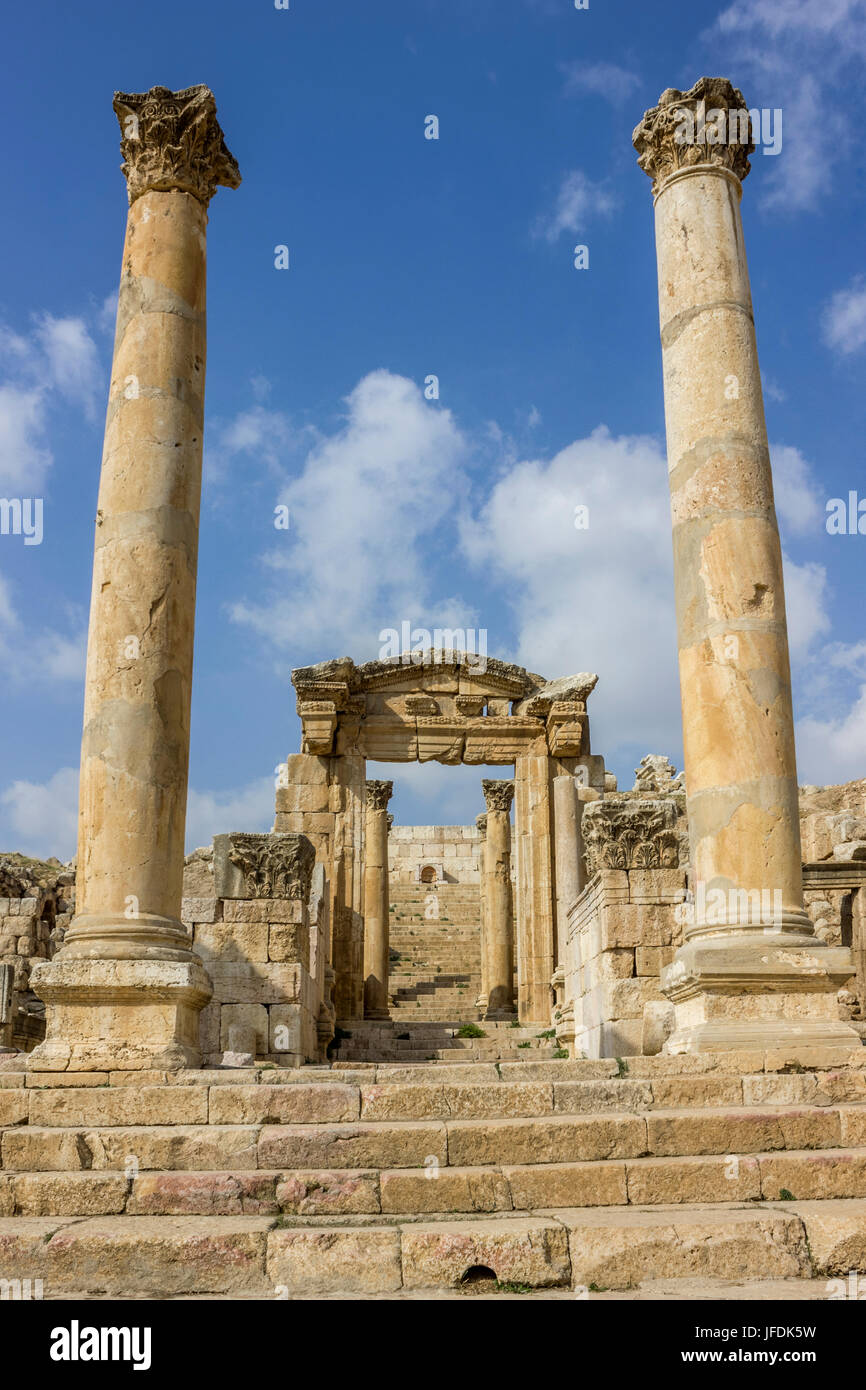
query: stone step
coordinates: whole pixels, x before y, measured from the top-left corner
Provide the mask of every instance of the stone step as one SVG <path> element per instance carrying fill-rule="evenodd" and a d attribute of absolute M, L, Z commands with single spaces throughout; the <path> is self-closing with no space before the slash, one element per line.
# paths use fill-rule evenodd
<path fill-rule="evenodd" d="M 67 1170 L 26 1173 L 0 1172 L 0 1216 L 193 1215 L 282 1215 L 341 1218 L 350 1215 L 392 1215 L 421 1218 L 444 1213 L 502 1213 L 552 1208 L 679 1206 L 764 1201 L 866 1199 L 866 1154 L 864 1150 L 791 1151 L 741 1156 L 695 1156 L 513 1165 L 387 1169 L 262 1169 L 226 1171 L 158 1171 Z"/>
<path fill-rule="evenodd" d="M 857 1149 L 866 1145 L 866 1106 L 733 1108 L 616 1112 L 531 1114 L 547 1102 L 545 1086 L 453 1087 L 448 1097 L 412 1097 L 413 1087 L 260 1087 L 214 1087 L 212 1122 L 199 1124 L 129 1124 L 113 1111 L 114 1124 L 74 1122 L 67 1111 L 62 1125 L 22 1124 L 2 1131 L 3 1173 L 76 1170 L 213 1169 L 468 1167 L 547 1164 L 653 1157 L 734 1156 L 792 1150 Z M 314 1118 L 325 1106 L 343 1117 L 363 1103 L 363 1116 L 325 1121 Z"/>
<path fill-rule="evenodd" d="M 22 1217 L 0 1218 L 0 1279 L 42 1279 L 52 1296 L 84 1290 L 91 1296 L 160 1297 L 204 1295 L 312 1298 L 336 1293 L 389 1294 L 400 1290 L 457 1288 L 466 1277 L 489 1271 L 501 1284 L 539 1289 L 562 1288 L 585 1294 L 596 1289 L 629 1289 L 648 1279 L 829 1280 L 866 1267 L 866 1200 L 751 1204 L 747 1207 L 565 1208 L 530 1214 L 381 1224 L 302 1224 L 302 1218 L 263 1216 L 166 1216 Z"/>

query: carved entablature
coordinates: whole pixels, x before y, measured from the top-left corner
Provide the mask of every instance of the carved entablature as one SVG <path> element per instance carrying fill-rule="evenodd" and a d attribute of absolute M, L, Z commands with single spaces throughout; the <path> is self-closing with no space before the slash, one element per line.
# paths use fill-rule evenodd
<path fill-rule="evenodd" d="M 495 812 L 510 813 L 514 792 L 514 780 L 482 779 L 482 789 L 488 814 Z"/>
<path fill-rule="evenodd" d="M 349 657 L 295 670 L 292 677 L 302 724 L 302 752 L 324 756 L 353 752 L 377 761 L 437 761 L 444 764 L 512 764 L 523 754 L 552 752 L 561 757 L 579 757 L 589 748 L 586 699 L 596 683 L 597 676 L 587 673 L 550 682 L 516 665 L 462 651 L 430 649 L 356 666 Z"/>
<path fill-rule="evenodd" d="M 742 181 L 750 171 L 749 155 L 755 150 L 750 119 L 744 96 L 727 79 L 702 77 L 687 93 L 671 88 L 662 93 L 657 106 L 647 111 L 633 133 L 633 144 L 639 155 L 638 164 L 653 180 L 653 193 L 657 194 L 667 178 L 681 170 L 702 165 L 726 168 Z"/>
<path fill-rule="evenodd" d="M 121 127 L 122 170 L 127 180 L 129 203 L 148 191 L 180 190 L 191 194 L 206 206 L 219 185 L 236 189 L 242 181 L 237 164 L 227 147 L 216 116 L 216 103 L 212 92 L 203 84 L 175 92 L 160 85 L 140 94 L 115 93 L 113 106 Z"/>
<path fill-rule="evenodd" d="M 588 878 L 602 868 L 621 869 L 673 868 L 684 867 L 688 861 L 688 839 L 679 815 L 679 808 L 673 800 L 605 800 L 588 803 L 584 810 L 582 825 Z"/>
<path fill-rule="evenodd" d="M 308 900 L 315 859 L 315 848 L 305 835 L 294 833 L 255 834 L 237 832 L 214 837 L 214 879 L 216 896 L 221 898 L 246 899 L 270 898 Z"/>

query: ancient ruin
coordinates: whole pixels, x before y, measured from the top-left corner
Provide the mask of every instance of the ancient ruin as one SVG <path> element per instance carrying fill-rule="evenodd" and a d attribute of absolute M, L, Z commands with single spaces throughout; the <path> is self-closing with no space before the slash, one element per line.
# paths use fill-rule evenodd
<path fill-rule="evenodd" d="M 542 676 L 496 658 L 439 648 L 360 663 L 342 657 L 293 671 L 302 745 L 282 763 L 270 833 L 232 827 L 183 858 L 205 368 L 205 234 L 209 199 L 240 182 L 207 87 L 115 97 L 130 203 L 100 488 L 87 668 L 77 873 L 58 863 L 0 859 L 0 1265 L 74 1295 L 397 1296 L 404 1290 L 459 1289 L 468 1278 L 535 1289 L 632 1288 L 647 1279 L 699 1277 L 745 1281 L 825 1279 L 866 1262 L 866 783 L 798 788 L 781 560 L 739 203 L 753 145 L 747 124 L 729 144 L 682 145 L 679 117 L 702 101 L 726 113 L 745 111 L 743 95 L 725 80 L 703 78 L 688 92 L 669 89 L 634 131 L 640 166 L 653 179 L 685 754 L 683 773 L 662 753 L 647 754 L 624 790 L 591 746 L 588 704 L 596 674 Z M 388 810 L 404 762 L 478 767 L 478 820 L 466 826 L 399 826 Z M 368 777 L 368 762 L 393 764 L 393 780 Z"/>

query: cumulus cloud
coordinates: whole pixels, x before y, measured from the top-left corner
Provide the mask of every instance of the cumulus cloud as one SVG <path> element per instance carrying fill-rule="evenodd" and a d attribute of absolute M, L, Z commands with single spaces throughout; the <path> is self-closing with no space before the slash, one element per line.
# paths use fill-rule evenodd
<path fill-rule="evenodd" d="M 78 769 L 69 767 L 60 769 L 44 783 L 16 780 L 0 793 L 0 830 L 7 849 L 40 858 L 55 856 L 66 862 L 76 853 L 78 789 Z"/>
<path fill-rule="evenodd" d="M 462 466 L 468 447 L 450 412 L 426 401 L 416 383 L 381 369 L 363 378 L 347 399 L 345 421 L 337 431 L 316 440 L 297 475 L 282 490 L 279 500 L 289 508 L 290 525 L 279 547 L 270 549 L 264 561 L 271 580 L 265 600 L 241 600 L 230 608 L 234 621 L 251 626 L 275 648 L 300 648 L 330 654 L 338 650 L 367 660 L 379 648 L 379 631 L 406 621 L 426 627 L 472 625 L 473 611 L 453 597 L 434 597 L 421 545 L 435 540 L 438 549 L 447 551 L 450 517 L 467 487 Z"/>
<path fill-rule="evenodd" d="M 813 534 L 823 526 L 825 511 L 823 499 L 812 474 L 811 465 L 797 448 L 789 445 L 773 444 L 770 448 L 773 473 L 776 510 L 783 535 L 802 535 Z"/>
<path fill-rule="evenodd" d="M 59 318 L 46 313 L 37 318 L 32 332 L 26 337 L 0 324 L 0 362 L 4 378 L 0 383 L 0 488 L 6 494 L 33 495 L 42 489 L 53 460 L 46 440 L 51 409 L 59 397 L 77 404 L 87 419 L 95 419 L 97 399 L 103 384 L 97 348 L 82 318 L 75 317 Z"/>
<path fill-rule="evenodd" d="M 800 782 L 822 785 L 852 780 L 863 776 L 866 765 L 866 684 L 860 686 L 850 707 L 839 717 L 810 716 L 799 720 L 797 729 L 798 774 Z"/>
<path fill-rule="evenodd" d="M 822 330 L 824 341 L 828 346 L 844 355 L 854 353 L 866 345 L 866 280 L 858 276 L 849 286 L 836 292 L 831 298 L 822 315 Z"/>
<path fill-rule="evenodd" d="M 783 112 L 783 153 L 768 159 L 756 151 L 752 161 L 761 160 L 762 203 L 766 209 L 787 213 L 816 209 L 832 184 L 838 167 L 851 150 L 853 131 L 847 110 L 840 103 L 838 94 L 852 84 L 862 84 L 866 54 L 866 3 L 862 0 L 831 0 L 817 5 L 813 0 L 737 0 L 721 12 L 705 39 L 714 70 L 730 68 L 743 76 L 742 84 L 749 107 L 780 107 Z"/>
<path fill-rule="evenodd" d="M 208 845 L 214 835 L 238 830 L 249 831 L 270 831 L 273 825 L 275 810 L 275 777 L 266 775 L 239 788 L 213 792 L 189 788 L 186 823 L 186 841 L 187 853 L 197 847 Z"/>
<path fill-rule="evenodd" d="M 590 222 L 597 217 L 609 217 L 618 205 L 618 198 L 605 182 L 593 182 L 580 170 L 573 170 L 565 175 L 560 185 L 552 210 L 536 219 L 532 234 L 553 243 L 565 232 L 576 234 L 583 233 Z"/>
<path fill-rule="evenodd" d="M 496 483 L 476 519 L 462 524 L 463 547 L 476 569 L 501 584 L 516 627 L 515 660 L 548 676 L 593 669 L 601 676 L 590 706 L 597 747 L 607 750 L 632 742 L 675 754 L 680 738 L 669 504 L 665 455 L 655 439 L 641 436 L 615 436 L 601 426 L 585 439 L 576 441 L 547 461 L 519 461 Z"/>

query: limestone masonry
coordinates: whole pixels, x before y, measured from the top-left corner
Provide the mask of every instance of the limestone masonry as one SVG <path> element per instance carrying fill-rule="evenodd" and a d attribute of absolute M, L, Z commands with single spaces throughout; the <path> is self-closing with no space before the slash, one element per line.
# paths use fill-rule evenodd
<path fill-rule="evenodd" d="M 662 752 L 648 753 L 622 789 L 589 735 L 595 673 L 540 675 L 496 658 L 438 649 L 358 663 L 338 657 L 293 671 L 301 747 L 282 762 L 270 832 L 233 826 L 184 857 L 206 348 L 205 260 L 208 207 L 217 189 L 241 183 L 206 86 L 115 96 L 129 203 L 96 527 L 75 864 L 0 855 L 0 1279 L 42 1278 L 52 1297 L 368 1297 L 464 1288 L 627 1289 L 658 1279 L 719 1280 L 719 1287 L 828 1279 L 866 1268 L 866 783 L 798 787 L 782 567 L 740 206 L 753 145 L 747 119 L 725 145 L 680 143 L 681 116 L 703 104 L 736 116 L 747 102 L 726 79 L 701 78 L 690 91 L 666 90 L 633 132 L 641 169 L 652 178 L 685 762 L 679 772 Z M 399 826 L 389 810 L 403 763 L 432 761 L 477 768 L 477 818 L 467 826 Z M 392 780 L 368 777 L 368 762 L 391 764 Z"/>

